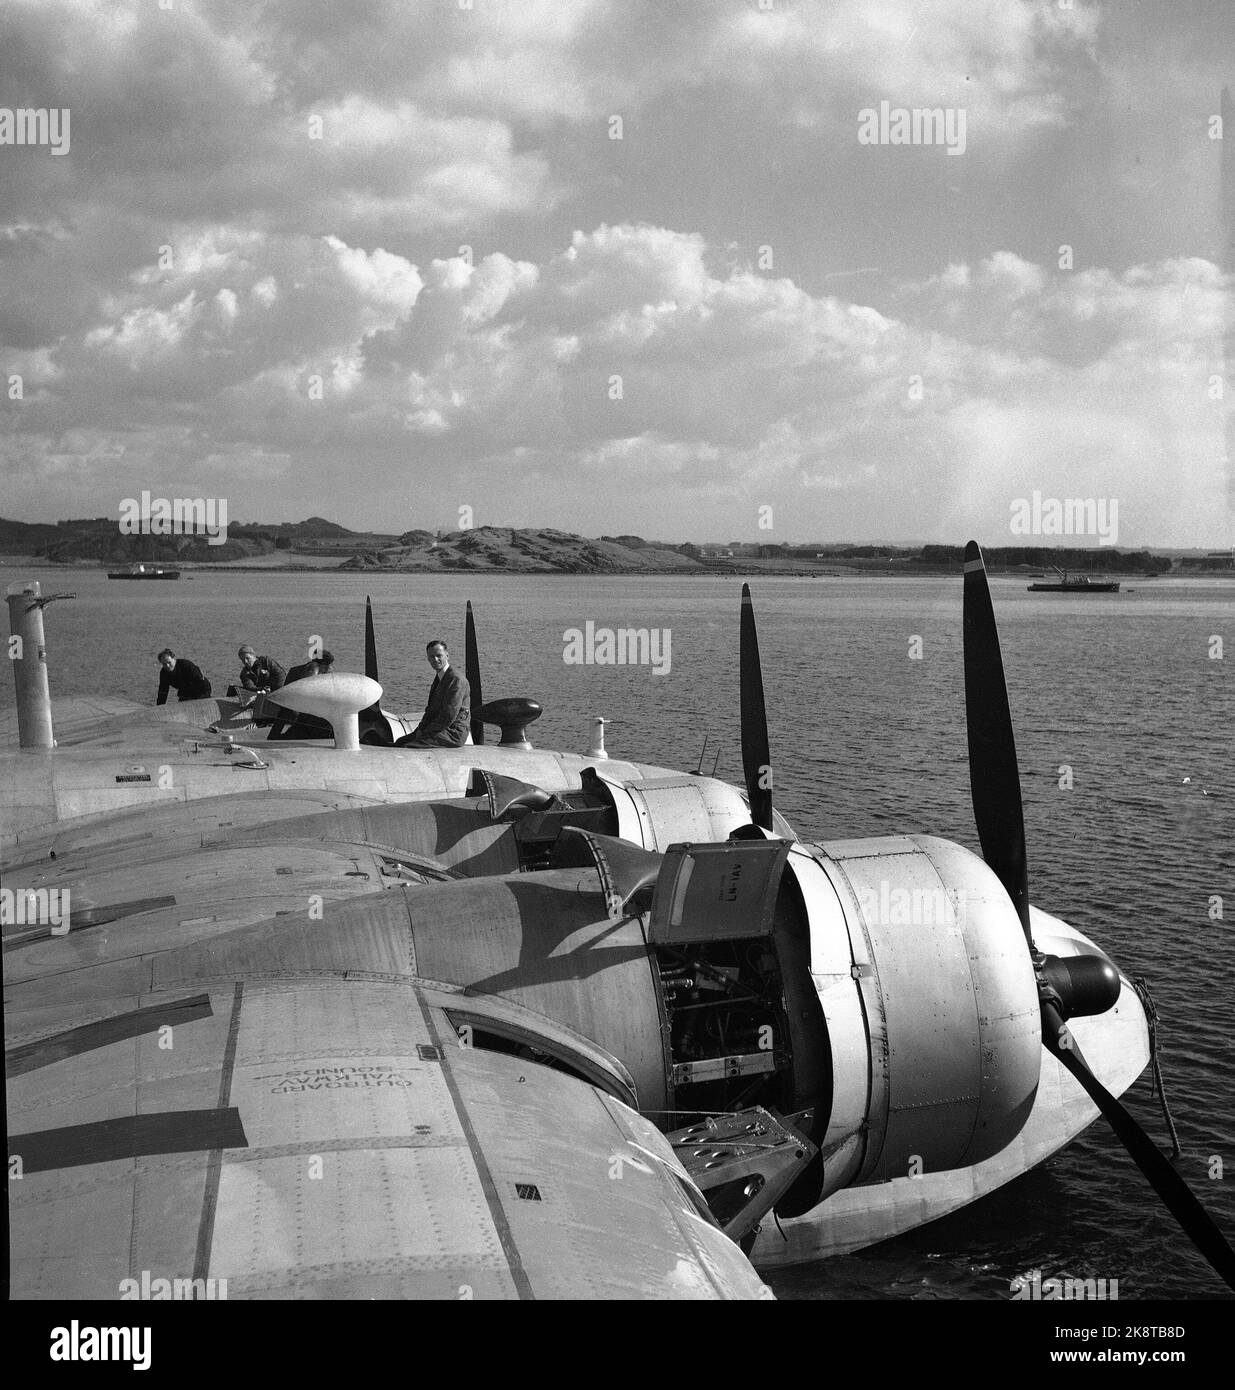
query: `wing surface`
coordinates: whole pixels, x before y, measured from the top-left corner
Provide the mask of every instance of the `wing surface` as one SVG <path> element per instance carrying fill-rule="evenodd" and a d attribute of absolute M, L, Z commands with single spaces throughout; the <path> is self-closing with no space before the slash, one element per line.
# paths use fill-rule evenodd
<path fill-rule="evenodd" d="M 200 988 L 137 992 L 99 1003 L 85 1024 L 81 1008 L 9 1006 L 9 1148 L 22 1167 L 10 1186 L 12 1289 L 14 1298 L 93 1298 L 192 1296 L 239 1298 L 715 1298 L 767 1296 L 739 1249 L 718 1230 L 663 1138 L 649 1123 L 595 1085 L 515 1055 L 462 1046 L 444 1009 L 457 997 L 416 982 L 309 975 L 290 980 L 203 981 Z"/>

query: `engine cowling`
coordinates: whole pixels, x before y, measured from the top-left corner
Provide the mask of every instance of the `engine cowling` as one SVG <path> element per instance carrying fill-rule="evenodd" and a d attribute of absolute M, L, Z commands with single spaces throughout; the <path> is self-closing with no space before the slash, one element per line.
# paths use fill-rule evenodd
<path fill-rule="evenodd" d="M 609 789 L 617 816 L 616 835 L 649 850 L 663 851 L 673 842 L 721 842 L 736 830 L 750 822 L 750 810 L 741 792 L 718 779 L 683 774 L 624 781 L 597 767 L 596 775 Z M 793 827 L 774 811 L 775 834 L 793 840 Z"/>
<path fill-rule="evenodd" d="M 821 1137 L 825 1174 L 820 1199 L 838 1187 L 972 1165 L 1002 1150 L 1025 1125 L 1036 1093 L 1041 1055 L 1039 1012 L 1034 975 L 1017 915 L 996 877 L 979 858 L 957 845 L 930 836 L 837 842 L 794 850 L 789 862 L 805 898 L 811 926 L 811 972 L 825 1013 L 834 1080 L 827 1128 Z"/>
<path fill-rule="evenodd" d="M 1037 990 L 1019 921 L 997 878 L 975 855 L 946 841 L 922 837 L 839 842 L 820 847 L 766 839 L 680 844 L 636 862 L 628 884 L 623 861 L 588 832 L 604 865 L 436 884 L 373 895 L 333 907 L 329 921 L 284 918 L 159 957 L 158 973 L 186 971 L 192 976 L 325 969 L 416 975 L 460 990 L 459 1023 L 474 1041 L 567 1067 L 586 1077 L 619 1075 L 618 1092 L 669 1128 L 761 1105 L 786 1119 L 817 1153 L 775 1205 L 784 1216 L 803 1214 L 840 1187 L 970 1166 L 999 1152 L 1021 1131 L 1035 1099 L 1041 1053 Z M 474 1016 L 485 996 L 519 1013 L 515 1020 Z"/>

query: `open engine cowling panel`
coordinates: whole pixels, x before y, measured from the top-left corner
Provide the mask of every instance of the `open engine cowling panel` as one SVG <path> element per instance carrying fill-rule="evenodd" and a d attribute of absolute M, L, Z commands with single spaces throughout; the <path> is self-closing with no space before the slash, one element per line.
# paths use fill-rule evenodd
<path fill-rule="evenodd" d="M 726 843 L 670 846 L 658 875 L 647 928 L 668 1035 L 670 1109 L 681 1112 L 684 1123 L 694 1111 L 726 1112 L 763 1104 L 785 1114 L 824 1104 L 830 1089 L 825 1019 L 809 980 L 809 924 L 794 879 L 784 872 L 790 848 L 785 841 L 743 841 Z"/>

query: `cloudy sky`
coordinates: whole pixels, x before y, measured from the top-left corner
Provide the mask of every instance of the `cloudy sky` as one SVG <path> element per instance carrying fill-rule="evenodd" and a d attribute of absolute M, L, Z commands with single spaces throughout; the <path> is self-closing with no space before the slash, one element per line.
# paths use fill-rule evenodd
<path fill-rule="evenodd" d="M 1230 545 L 1235 539 L 1235 467 L 1224 443 L 1235 383 L 1221 397 L 1228 246 L 1216 125 L 1221 87 L 1235 84 L 1235 7 L 1226 0 L 469 0 L 6 0 L 0 11 L 0 109 L 68 108 L 70 148 L 0 143 L 0 514 L 30 520 L 109 514 L 138 494 L 227 498 L 231 521 L 330 517 L 352 527 L 456 529 L 464 506 L 476 522 L 670 539 L 1011 541 L 1012 503 L 1033 496 L 1116 500 L 1119 545 Z M 964 145 L 864 143 L 862 111 L 946 110 Z"/>

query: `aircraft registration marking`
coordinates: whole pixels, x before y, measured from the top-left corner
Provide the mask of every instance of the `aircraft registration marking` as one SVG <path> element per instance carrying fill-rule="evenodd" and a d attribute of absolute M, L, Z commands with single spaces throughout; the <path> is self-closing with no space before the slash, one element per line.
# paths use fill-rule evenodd
<path fill-rule="evenodd" d="M 274 1080 L 276 1084 L 270 1087 L 270 1094 L 284 1094 L 310 1090 L 388 1086 L 410 1087 L 415 1084 L 415 1074 L 412 1070 L 377 1066 L 324 1066 L 312 1068 L 303 1068 L 292 1071 L 261 1074 L 253 1079 L 260 1081 Z"/>
<path fill-rule="evenodd" d="M 231 1098 L 243 1114 L 250 1147 L 222 1153 L 215 1225 L 204 1272 L 229 1279 L 229 1296 L 315 1289 L 337 1296 L 381 1295 L 455 1297 L 463 1280 L 479 1298 L 516 1292 L 470 1146 L 447 1087 L 442 1061 L 418 1061 L 418 1048 L 431 1037 L 416 991 L 405 983 L 323 980 L 247 982 L 239 1022 Z M 319 1085 L 319 1078 L 414 1078 L 415 1085 Z M 285 1081 L 296 1089 L 272 1094 Z"/>

